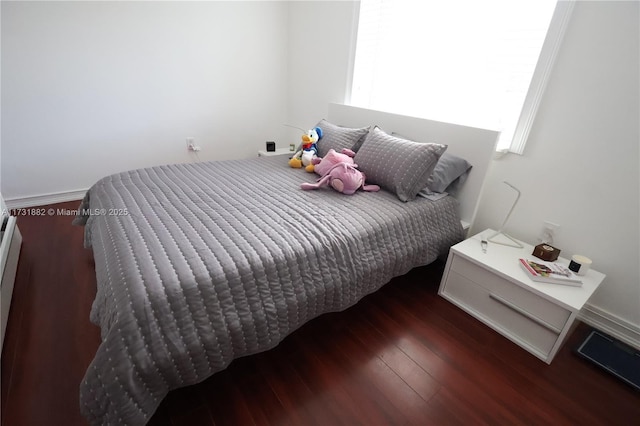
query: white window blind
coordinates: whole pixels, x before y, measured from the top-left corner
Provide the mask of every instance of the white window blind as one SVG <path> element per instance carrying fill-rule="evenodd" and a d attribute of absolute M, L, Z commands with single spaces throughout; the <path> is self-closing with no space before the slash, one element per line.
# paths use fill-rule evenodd
<path fill-rule="evenodd" d="M 527 136 L 573 4 L 554 0 L 422 1 L 398 0 L 361 0 L 350 104 L 362 107 L 502 131 L 498 149 L 522 153 Z"/>

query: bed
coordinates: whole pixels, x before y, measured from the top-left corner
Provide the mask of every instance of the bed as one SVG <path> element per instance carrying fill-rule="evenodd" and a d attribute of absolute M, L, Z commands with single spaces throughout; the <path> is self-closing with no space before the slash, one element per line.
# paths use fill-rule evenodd
<path fill-rule="evenodd" d="M 80 387 L 81 412 L 93 424 L 145 424 L 169 390 L 197 383 L 228 366 L 234 359 L 270 349 L 303 324 L 324 313 L 344 310 L 389 281 L 417 266 L 429 264 L 464 237 L 464 223 L 471 223 L 498 133 L 333 104 L 328 115 L 329 121 L 352 127 L 375 125 L 416 140 L 437 140 L 448 145 L 447 150 L 465 156 L 474 166 L 456 197 L 448 196 L 435 201 L 420 197 L 405 203 L 393 191 L 361 192 L 348 197 L 326 188 L 314 191 L 301 191 L 300 183 L 313 181 L 317 176 L 287 167 L 287 157 L 279 156 L 242 160 L 168 165 L 125 172 L 103 178 L 89 190 L 81 204 L 75 223 L 85 225 L 85 246 L 93 248 L 97 280 L 97 292 L 90 319 L 101 328 L 102 341 Z"/>

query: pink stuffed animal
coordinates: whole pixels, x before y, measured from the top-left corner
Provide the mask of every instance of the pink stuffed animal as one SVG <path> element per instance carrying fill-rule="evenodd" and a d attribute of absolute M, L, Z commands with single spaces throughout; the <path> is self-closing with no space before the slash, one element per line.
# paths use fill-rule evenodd
<path fill-rule="evenodd" d="M 356 169 L 357 165 L 344 162 L 335 164 L 328 172 L 315 183 L 302 183 L 301 188 L 305 190 L 317 189 L 325 185 L 329 185 L 337 191 L 348 195 L 352 195 L 360 188 L 366 191 L 379 191 L 379 186 L 375 185 L 366 185 L 365 182 L 366 177 L 363 173 Z M 353 161 L 349 156 L 348 158 Z"/>
<path fill-rule="evenodd" d="M 353 156 L 355 156 L 355 152 L 349 149 L 345 148 L 339 153 L 332 149 L 331 148 L 323 158 L 316 157 L 312 160 L 313 168 L 307 168 L 307 171 L 316 173 L 321 176 L 323 176 L 337 164 L 341 163 L 354 164 Z"/>

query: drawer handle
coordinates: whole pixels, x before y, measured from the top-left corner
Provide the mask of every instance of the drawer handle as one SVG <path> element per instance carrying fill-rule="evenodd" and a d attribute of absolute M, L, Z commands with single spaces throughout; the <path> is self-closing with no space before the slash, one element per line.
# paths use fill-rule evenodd
<path fill-rule="evenodd" d="M 510 309 L 522 315 L 541 326 L 558 335 L 561 335 L 561 330 L 543 320 L 532 315 L 528 312 L 508 301 L 490 292 L 489 297 L 492 299 L 500 303 Z"/>

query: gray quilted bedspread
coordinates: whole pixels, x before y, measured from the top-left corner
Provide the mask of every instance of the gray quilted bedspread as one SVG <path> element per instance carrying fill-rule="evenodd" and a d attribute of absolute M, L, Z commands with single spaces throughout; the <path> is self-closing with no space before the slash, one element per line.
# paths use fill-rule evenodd
<path fill-rule="evenodd" d="M 90 319 L 101 328 L 102 341 L 80 387 L 81 411 L 92 424 L 145 424 L 169 390 L 199 382 L 225 367 L 235 358 L 270 349 L 302 324 L 325 312 L 344 310 L 397 276 L 414 267 L 430 263 L 463 237 L 455 199 L 448 197 L 436 202 L 420 199 L 405 204 L 386 191 L 345 196 L 327 188 L 306 192 L 298 188 L 302 181 L 312 182 L 316 176 L 287 166 L 287 157 L 278 156 L 246 160 L 173 165 L 130 171 L 103 178 L 87 192 L 74 223 L 85 225 L 85 245 L 93 248 L 97 278 L 97 292 Z"/>

